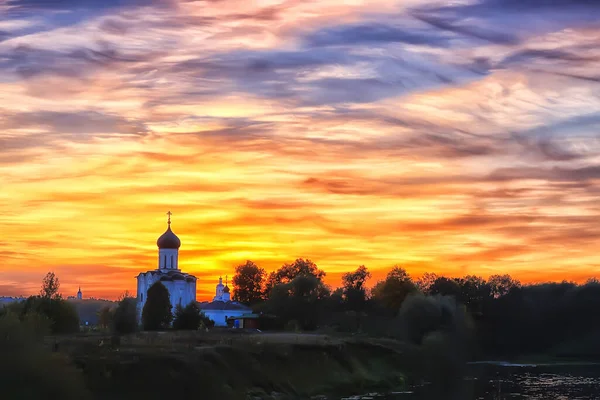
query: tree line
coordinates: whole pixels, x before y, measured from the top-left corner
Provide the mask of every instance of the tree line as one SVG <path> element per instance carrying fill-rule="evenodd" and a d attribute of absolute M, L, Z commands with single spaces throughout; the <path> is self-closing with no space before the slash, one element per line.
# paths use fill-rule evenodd
<path fill-rule="evenodd" d="M 233 299 L 251 306 L 255 312 L 275 316 L 279 323 L 275 328 L 299 331 L 314 330 L 395 337 L 421 345 L 442 331 L 462 338 L 469 337 L 469 349 L 482 356 L 506 356 L 530 353 L 540 353 L 569 357 L 600 357 L 600 344 L 596 339 L 600 333 L 600 318 L 596 317 L 600 304 L 600 283 L 594 278 L 582 285 L 566 281 L 560 282 L 524 285 L 509 275 L 495 275 L 485 279 L 478 276 L 448 277 L 427 273 L 416 280 L 401 266 L 393 266 L 383 279 L 369 287 L 370 272 L 364 265 L 343 275 L 341 287 L 333 289 L 324 283 L 326 273 L 310 260 L 298 259 L 270 273 L 250 261 L 236 267 L 233 283 Z M 195 303 L 172 310 L 168 290 L 159 282 L 149 290 L 146 304 L 141 314 L 142 327 L 139 323 L 137 300 L 125 293 L 115 305 L 102 307 L 98 313 L 99 328 L 118 334 L 126 334 L 137 330 L 188 329 L 208 328 L 213 324 L 199 309 Z M 60 282 L 53 273 L 47 273 L 39 294 L 0 308 L 0 319 L 7 316 L 36 327 L 36 331 L 57 334 L 80 332 L 80 321 L 74 304 L 63 299 L 59 292 Z"/>
<path fill-rule="evenodd" d="M 101 307 L 97 312 L 98 325 L 100 329 L 119 335 L 131 333 L 141 329 L 149 331 L 169 329 L 180 330 L 194 330 L 212 326 L 212 323 L 201 311 L 196 303 L 191 303 L 184 307 L 179 305 L 173 310 L 171 305 L 169 292 L 162 283 L 157 282 L 148 290 L 147 299 L 141 314 L 141 327 L 139 322 L 137 299 L 126 292 L 121 296 L 115 304 L 108 304 Z M 41 335 L 50 334 L 68 334 L 80 332 L 82 328 L 78 314 L 77 305 L 64 299 L 60 292 L 60 280 L 53 272 L 49 272 L 43 279 L 39 294 L 22 300 L 11 303 L 0 308 L 0 318 L 16 318 L 20 323 L 35 326 L 35 331 Z"/>
<path fill-rule="evenodd" d="M 440 328 L 453 308 L 452 315 L 464 311 L 463 325 L 469 329 L 471 351 L 480 356 L 500 355 L 506 356 L 530 353 L 543 353 L 561 356 L 600 356 L 600 346 L 594 338 L 600 335 L 600 318 L 596 317 L 600 304 L 600 283 L 592 278 L 583 285 L 568 281 L 525 285 L 507 274 L 492 275 L 487 280 L 479 276 L 447 277 L 428 272 L 416 280 L 401 266 L 394 266 L 383 279 L 368 287 L 370 272 L 364 265 L 343 275 L 341 288 L 332 289 L 324 283 L 325 272 L 310 260 L 300 258 L 269 273 L 250 260 L 236 267 L 233 279 L 233 299 L 252 306 L 256 311 L 278 316 L 287 329 L 308 330 L 318 329 L 345 332 L 360 332 L 374 335 L 411 337 L 413 341 L 420 342 L 431 332 Z"/>

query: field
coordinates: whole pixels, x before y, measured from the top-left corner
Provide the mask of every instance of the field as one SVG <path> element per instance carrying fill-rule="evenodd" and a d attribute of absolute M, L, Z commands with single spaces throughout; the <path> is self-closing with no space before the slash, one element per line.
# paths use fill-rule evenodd
<path fill-rule="evenodd" d="M 371 388 L 398 388 L 404 384 L 404 370 L 408 369 L 407 346 L 392 340 L 376 340 L 313 334 L 279 333 L 234 333 L 230 331 L 213 330 L 209 332 L 144 332 L 116 339 L 108 335 L 92 334 L 46 338 L 46 343 L 56 351 L 68 355 L 83 372 L 86 384 L 95 399 L 121 399 L 132 398 L 158 399 L 167 396 L 192 396 L 200 398 L 234 399 L 288 397 L 301 398 L 330 393 L 350 393 Z"/>

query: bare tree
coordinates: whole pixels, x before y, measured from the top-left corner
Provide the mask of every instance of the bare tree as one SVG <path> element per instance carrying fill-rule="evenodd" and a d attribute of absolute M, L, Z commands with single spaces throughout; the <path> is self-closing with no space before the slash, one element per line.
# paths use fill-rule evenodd
<path fill-rule="evenodd" d="M 44 278 L 42 282 L 42 287 L 40 291 L 40 296 L 44 298 L 52 299 L 56 299 L 61 297 L 58 291 L 60 287 L 60 283 L 54 272 L 48 272 Z"/>

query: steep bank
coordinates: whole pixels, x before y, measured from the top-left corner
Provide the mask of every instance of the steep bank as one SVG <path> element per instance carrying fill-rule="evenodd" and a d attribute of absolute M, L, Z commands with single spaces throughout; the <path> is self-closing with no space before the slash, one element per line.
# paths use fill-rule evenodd
<path fill-rule="evenodd" d="M 193 332 L 186 334 L 167 333 L 161 334 L 140 334 L 122 338 L 119 344 L 111 342 L 110 337 L 93 336 L 57 339 L 59 351 L 67 353 L 84 373 L 86 384 L 96 399 L 127 399 L 131 398 L 162 399 L 168 396 L 191 396 L 208 399 L 245 399 L 249 397 L 267 398 L 279 394 L 292 398 L 301 398 L 330 393 L 349 393 L 372 389 L 399 388 L 404 382 L 404 372 L 409 368 L 406 347 L 399 342 L 367 339 L 333 338 L 323 335 L 289 334 L 218 335 Z"/>

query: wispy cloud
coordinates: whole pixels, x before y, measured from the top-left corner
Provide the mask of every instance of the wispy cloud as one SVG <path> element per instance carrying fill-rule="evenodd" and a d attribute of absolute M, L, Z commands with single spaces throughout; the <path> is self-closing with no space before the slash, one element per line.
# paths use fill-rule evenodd
<path fill-rule="evenodd" d="M 600 273 L 597 253 L 600 183 L 600 99 L 598 92 L 600 9 L 595 2 L 485 0 L 448 6 L 424 0 L 401 2 L 378 0 L 343 3 L 325 0 L 264 2 L 115 0 L 100 2 L 13 0 L 0 4 L 0 223 L 3 227 L 0 250 L 4 260 L 1 285 L 18 285 L 24 293 L 36 292 L 45 270 L 57 269 L 68 293 L 81 284 L 86 294 L 114 297 L 133 286 L 136 272 L 155 267 L 155 241 L 165 228 L 164 212 L 174 211 L 174 228 L 182 240 L 182 267 L 200 276 L 199 297 L 208 298 L 218 275 L 232 274 L 235 264 L 252 258 L 270 270 L 297 257 L 309 257 L 330 273 L 330 283 L 336 285 L 342 272 L 364 263 L 378 275 L 397 262 L 416 275 L 428 270 L 446 274 L 510 272 L 525 280 L 582 279 Z"/>

